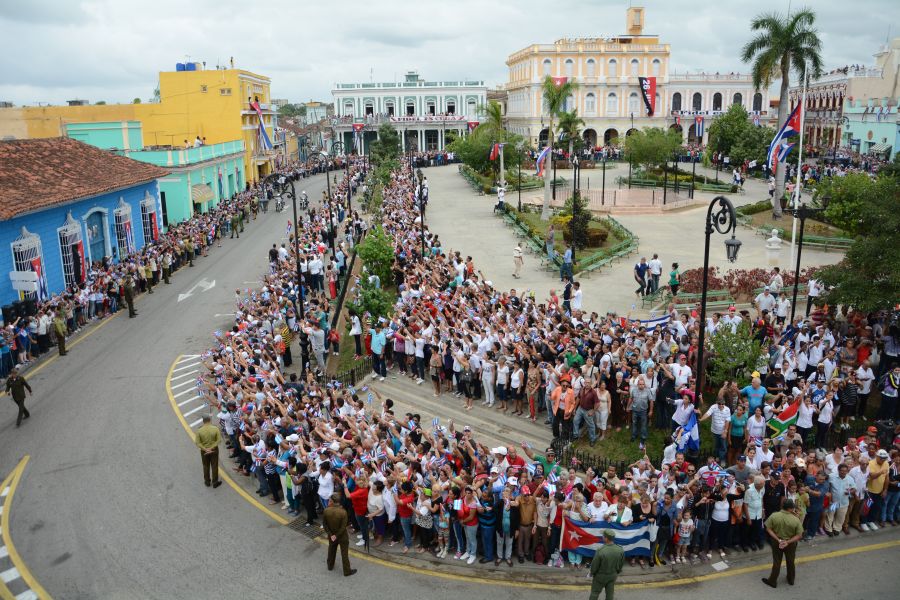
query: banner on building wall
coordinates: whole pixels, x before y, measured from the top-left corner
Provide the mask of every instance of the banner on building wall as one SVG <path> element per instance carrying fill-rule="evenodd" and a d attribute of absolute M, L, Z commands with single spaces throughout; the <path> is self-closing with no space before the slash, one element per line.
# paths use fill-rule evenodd
<path fill-rule="evenodd" d="M 44 301 L 49 299 L 49 295 L 48 286 L 44 275 L 40 257 L 35 257 L 30 262 L 31 270 L 35 273 L 37 280 L 37 290 L 36 292 L 38 301 Z"/>
<path fill-rule="evenodd" d="M 647 116 L 652 117 L 655 111 L 656 91 L 656 77 L 638 77 L 643 100 L 647 112 Z"/>
<path fill-rule="evenodd" d="M 75 245 L 75 250 L 77 254 L 78 260 L 73 267 L 78 269 L 79 271 L 77 278 L 78 282 L 82 283 L 86 280 L 87 274 L 86 262 L 85 258 L 84 245 L 82 240 L 79 240 Z"/>
<path fill-rule="evenodd" d="M 559 87 L 566 83 L 568 79 L 569 78 L 564 76 L 562 77 L 551 77 L 551 79 L 553 83 L 556 87 Z"/>
<path fill-rule="evenodd" d="M 131 223 L 130 221 L 125 221 L 123 225 L 125 237 L 126 249 L 130 254 L 136 250 L 135 246 L 133 233 Z"/>
<path fill-rule="evenodd" d="M 156 212 L 154 211 L 149 214 L 151 227 L 152 237 L 155 243 L 159 238 L 159 233 L 157 221 Z"/>
<path fill-rule="evenodd" d="M 695 134 L 697 138 L 702 139 L 704 132 L 704 128 L 705 120 L 703 116 L 698 116 L 694 118 L 695 124 Z"/>
<path fill-rule="evenodd" d="M 462 122 L 466 120 L 466 116 L 448 115 L 425 115 L 421 116 L 394 116 L 390 117 L 390 121 L 394 123 L 425 122 Z"/>

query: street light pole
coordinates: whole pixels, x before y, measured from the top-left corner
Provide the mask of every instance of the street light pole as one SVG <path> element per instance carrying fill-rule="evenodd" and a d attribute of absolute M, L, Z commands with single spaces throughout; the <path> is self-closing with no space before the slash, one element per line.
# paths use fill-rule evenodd
<path fill-rule="evenodd" d="M 576 261 L 575 256 L 577 247 L 576 230 L 576 216 L 579 209 L 579 193 L 580 189 L 579 174 L 579 161 L 576 155 L 572 157 L 573 177 L 572 217 L 571 219 L 572 225 L 572 229 L 571 233 L 572 237 L 571 252 L 573 269 Z"/>
<path fill-rule="evenodd" d="M 602 155 L 603 159 L 602 187 L 601 194 L 601 205 L 604 205 L 605 201 L 605 188 L 606 170 L 607 152 L 607 148 L 604 146 Z"/>
<path fill-rule="evenodd" d="M 693 199 L 694 197 L 695 180 L 696 170 L 697 157 L 692 154 L 692 183 L 690 191 L 690 199 Z"/>
<path fill-rule="evenodd" d="M 300 225 L 298 221 L 295 185 L 293 179 L 291 181 L 292 196 L 293 218 L 294 223 L 293 227 L 296 270 L 296 277 L 299 294 L 299 311 L 298 320 L 302 323 L 305 313 L 305 301 L 303 287 L 299 248 L 299 231 Z M 303 350 L 305 347 L 301 337 L 301 359 L 300 376 L 303 377 L 306 362 L 308 362 L 308 358 L 303 357 Z M 301 336 L 306 336 L 303 331 L 301 326 Z"/>
<path fill-rule="evenodd" d="M 517 148 L 518 152 L 518 174 L 517 178 L 518 198 L 518 210 L 520 213 L 522 209 L 521 198 L 521 186 L 522 182 L 521 177 L 521 169 L 523 157 L 523 149 L 521 145 Z"/>
<path fill-rule="evenodd" d="M 725 196 L 718 196 L 710 202 L 706 219 L 703 276 L 701 301 L 700 326 L 697 359 L 697 371 L 695 385 L 695 403 L 700 402 L 704 380 L 704 360 L 706 321 L 706 306 L 708 286 L 710 239 L 714 231 L 724 235 L 731 233 L 731 238 L 725 241 L 727 258 L 732 264 L 736 260 L 741 244 L 735 237 L 737 222 L 734 206 Z"/>

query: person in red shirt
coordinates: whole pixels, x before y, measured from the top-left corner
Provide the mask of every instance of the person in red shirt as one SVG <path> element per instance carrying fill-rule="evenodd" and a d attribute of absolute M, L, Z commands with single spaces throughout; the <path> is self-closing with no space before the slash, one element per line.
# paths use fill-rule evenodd
<path fill-rule="evenodd" d="M 412 482 L 404 481 L 401 487 L 401 492 L 397 499 L 397 515 L 399 518 L 404 538 L 404 545 L 403 554 L 408 553 L 412 545 L 412 520 L 416 502 L 416 496 L 413 492 Z"/>
<path fill-rule="evenodd" d="M 509 470 L 510 476 L 519 476 L 525 467 L 525 461 L 522 457 L 518 456 L 515 446 L 511 445 L 508 448 L 508 453 L 506 457 L 506 460 L 509 466 Z"/>
<path fill-rule="evenodd" d="M 345 495 L 351 502 L 356 520 L 360 530 L 361 538 L 355 545 L 369 547 L 369 521 L 367 517 L 368 511 L 368 500 L 369 490 L 368 481 L 364 474 L 359 477 L 355 479 L 356 487 L 351 493 L 348 486 L 348 480 L 345 479 L 344 486 Z"/>

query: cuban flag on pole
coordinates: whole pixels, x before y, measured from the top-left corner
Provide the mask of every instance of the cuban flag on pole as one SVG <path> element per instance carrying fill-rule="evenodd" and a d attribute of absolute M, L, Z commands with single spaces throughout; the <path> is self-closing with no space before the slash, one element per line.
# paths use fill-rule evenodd
<path fill-rule="evenodd" d="M 603 531 L 608 529 L 615 532 L 615 544 L 623 548 L 626 557 L 649 557 L 651 545 L 650 539 L 649 522 L 637 523 L 627 526 L 605 521 L 591 522 L 575 521 L 564 517 L 559 550 L 572 552 L 587 557 L 593 557 L 595 551 L 604 544 Z"/>
<path fill-rule="evenodd" d="M 265 128 L 262 112 L 258 101 L 252 101 L 249 106 L 257 113 L 258 119 L 258 134 L 260 147 L 266 150 L 272 150 L 274 147 Z"/>
<path fill-rule="evenodd" d="M 543 176 L 546 160 L 551 150 L 550 146 L 548 145 L 541 151 L 536 160 L 536 176 L 540 177 Z"/>
<path fill-rule="evenodd" d="M 695 116 L 695 131 L 696 137 L 702 139 L 704 132 L 705 126 L 705 122 L 704 117 L 700 116 Z"/>
<path fill-rule="evenodd" d="M 801 109 L 802 103 L 798 103 L 778 132 L 770 144 L 767 155 L 767 165 L 773 169 L 778 161 L 784 161 L 794 144 L 788 144 L 788 138 L 799 135 L 801 126 Z"/>
<path fill-rule="evenodd" d="M 292 220 L 288 219 L 286 228 L 285 237 L 289 237 L 292 230 Z"/>
<path fill-rule="evenodd" d="M 30 261 L 31 270 L 36 274 L 37 280 L 37 288 L 36 292 L 38 301 L 49 300 L 49 293 L 47 283 L 43 271 L 40 257 L 36 257 Z"/>

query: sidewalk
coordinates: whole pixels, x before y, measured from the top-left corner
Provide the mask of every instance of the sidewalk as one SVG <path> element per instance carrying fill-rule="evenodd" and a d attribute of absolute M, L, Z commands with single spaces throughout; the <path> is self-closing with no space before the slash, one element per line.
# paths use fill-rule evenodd
<path fill-rule="evenodd" d="M 504 290 L 514 288 L 519 292 L 530 290 L 542 301 L 552 289 L 562 293 L 558 274 L 543 269 L 537 256 L 527 253 L 521 279 L 512 278 L 513 264 L 512 254 L 518 238 L 493 211 L 496 196 L 478 196 L 452 166 L 424 169 L 430 185 L 429 212 L 425 218 L 429 228 L 440 236 L 444 251 L 461 250 L 463 257 L 472 256 L 476 265 L 497 288 Z M 681 271 L 703 266 L 705 222 L 708 204 L 716 194 L 696 192 L 704 204 L 660 215 L 621 215 L 614 217 L 640 238 L 639 252 L 597 272 L 575 278 L 582 284 L 585 309 L 603 314 L 609 311 L 625 314 L 631 311 L 634 316 L 648 316 L 649 311 L 641 309 L 632 272 L 634 264 L 644 255 L 648 260 L 657 252 L 664 266 L 664 279 L 673 262 L 678 262 Z M 736 236 L 742 243 L 737 263 L 727 262 L 724 244 L 725 236 L 714 234 L 710 245 L 710 264 L 726 271 L 731 268 L 751 269 L 768 266 L 765 239 L 748 228 L 738 227 Z M 843 253 L 804 249 L 801 267 L 838 263 L 843 258 Z M 768 198 L 764 183 L 753 182 L 744 195 L 732 194 L 727 196 L 737 206 Z M 789 240 L 785 240 L 777 265 L 791 271 Z M 607 187 L 618 175 L 627 174 L 627 163 L 607 172 Z M 517 194 L 511 191 L 506 199 L 513 206 L 517 201 Z"/>

